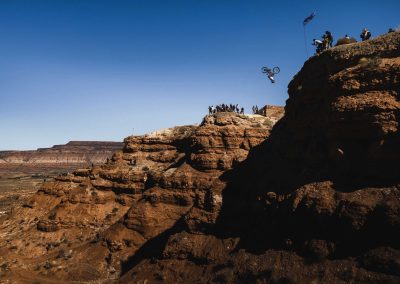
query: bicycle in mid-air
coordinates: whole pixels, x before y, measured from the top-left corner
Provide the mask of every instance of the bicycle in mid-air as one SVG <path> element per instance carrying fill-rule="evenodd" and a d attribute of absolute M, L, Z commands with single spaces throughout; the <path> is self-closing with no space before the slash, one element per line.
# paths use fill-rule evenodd
<path fill-rule="evenodd" d="M 275 81 L 274 76 L 280 72 L 280 68 L 276 66 L 271 69 L 267 67 L 262 67 L 261 69 L 262 73 L 266 74 L 267 76 L 271 81 L 271 83 L 275 83 Z"/>

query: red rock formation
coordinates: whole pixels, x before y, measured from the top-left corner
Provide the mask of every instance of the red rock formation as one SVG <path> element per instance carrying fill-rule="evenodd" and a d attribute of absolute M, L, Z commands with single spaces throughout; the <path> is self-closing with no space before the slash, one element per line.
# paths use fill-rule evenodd
<path fill-rule="evenodd" d="M 220 113 L 207 117 L 199 127 L 178 127 L 143 137 L 127 137 L 123 152 L 118 153 L 105 165 L 76 171 L 44 185 L 34 198 L 2 224 L 0 250 L 6 278 L 19 281 L 29 273 L 29 277 L 51 277 L 63 280 L 91 281 L 100 279 L 110 282 L 114 279 L 122 283 L 353 283 L 398 283 L 400 279 L 400 196 L 399 147 L 400 33 L 392 33 L 373 40 L 336 47 L 308 60 L 289 86 L 289 99 L 285 108 L 285 115 L 270 132 L 271 120 L 262 116 L 243 116 L 231 113 Z M 33 258 L 21 258 L 28 254 Z"/>
<path fill-rule="evenodd" d="M 247 282 L 270 283 L 280 282 L 299 283 L 373 283 L 380 282 L 395 283 L 400 281 L 400 167 L 399 119 L 400 115 L 400 33 L 393 33 L 365 42 L 336 47 L 308 60 L 289 86 L 289 97 L 285 109 L 285 116 L 275 126 L 268 140 L 251 150 L 248 158 L 226 174 L 227 186 L 222 190 L 223 204 L 216 219 L 205 218 L 200 214 L 189 219 L 196 224 L 195 228 L 188 226 L 170 233 L 168 239 L 160 248 L 161 254 L 144 254 L 122 278 L 122 284 L 146 280 L 150 281 L 220 283 Z"/>
<path fill-rule="evenodd" d="M 282 107 L 270 105 L 265 105 L 265 106 L 260 109 L 259 109 L 258 113 L 260 114 L 268 117 L 275 122 L 277 121 L 283 116 L 284 110 Z"/>
<path fill-rule="evenodd" d="M 200 126 L 185 126 L 168 129 L 143 136 L 132 136 L 125 139 L 123 151 L 115 153 L 107 164 L 90 168 L 77 170 L 70 174 L 57 177 L 54 181 L 45 183 L 36 195 L 3 224 L 1 231 L 7 236 L 0 245 L 5 252 L 3 259 L 11 269 L 7 274 L 10 279 L 17 277 L 13 273 L 25 274 L 7 260 L 10 256 L 10 248 L 28 272 L 36 269 L 39 275 L 56 275 L 57 279 L 80 280 L 111 279 L 117 277 L 122 270 L 136 261 L 132 256 L 138 255 L 154 242 L 161 238 L 176 227 L 184 224 L 194 230 L 203 230 L 203 224 L 215 222 L 222 200 L 221 192 L 225 184 L 219 177 L 245 159 L 250 149 L 265 140 L 274 122 L 269 117 L 240 115 L 233 113 L 219 113 L 206 117 Z M 35 264 L 21 260 L 21 254 L 27 254 L 36 259 Z"/>
<path fill-rule="evenodd" d="M 72 141 L 64 145 L 56 145 L 51 148 L 41 148 L 34 151 L 0 151 L 0 217 L 9 211 L 13 205 L 19 205 L 28 197 L 36 192 L 40 187 L 44 180 L 49 180 L 63 173 L 70 172 L 77 168 L 86 167 L 95 164 L 101 164 L 107 161 L 112 156 L 114 152 L 122 150 L 124 144 L 120 142 L 82 141 Z"/>

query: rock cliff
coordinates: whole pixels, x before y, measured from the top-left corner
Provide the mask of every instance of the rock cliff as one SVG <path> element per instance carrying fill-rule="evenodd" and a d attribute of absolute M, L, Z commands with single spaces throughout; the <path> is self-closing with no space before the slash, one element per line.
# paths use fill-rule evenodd
<path fill-rule="evenodd" d="M 31 277 L 43 280 L 51 278 L 66 281 L 114 281 L 121 283 L 397 283 L 400 279 L 400 175 L 398 164 L 400 160 L 399 126 L 400 108 L 400 33 L 396 32 L 365 42 L 335 47 L 309 59 L 289 85 L 289 94 L 284 117 L 273 126 L 275 120 L 262 116 L 244 116 L 231 113 L 219 113 L 206 117 L 200 126 L 176 127 L 146 136 L 126 138 L 123 151 L 118 153 L 106 164 L 76 171 L 44 184 L 36 195 L 4 221 L 1 228 L 0 257 L 3 278 L 22 281 Z"/>
<path fill-rule="evenodd" d="M 400 33 L 393 33 L 365 42 L 335 47 L 309 59 L 289 85 L 289 96 L 285 108 L 285 115 L 274 127 L 268 139 L 251 149 L 247 159 L 221 177 L 227 183 L 222 192 L 222 207 L 218 209 L 217 219 L 185 216 L 184 220 L 196 220 L 196 226 L 182 225 L 169 235 L 156 253 L 148 249 L 122 278 L 122 284 L 146 280 L 157 282 L 248 283 L 395 283 L 400 281 L 400 167 L 399 119 L 400 115 Z"/>
<path fill-rule="evenodd" d="M 135 255 L 141 255 L 144 248 L 154 243 L 158 246 L 157 239 L 161 238 L 180 224 L 199 230 L 206 226 L 215 222 L 222 202 L 222 193 L 225 183 L 220 177 L 246 159 L 249 150 L 259 144 L 267 138 L 274 123 L 279 118 L 278 107 L 274 114 L 271 118 L 259 115 L 242 115 L 226 112 L 206 116 L 200 126 L 185 126 L 172 128 L 142 136 L 131 136 L 125 139 L 123 150 L 115 153 L 106 164 L 76 170 L 72 173 L 60 176 L 53 181 L 44 183 L 38 193 L 4 221 L 0 230 L 4 236 L 0 244 L 2 252 L 0 259 L 6 269 L 2 272 L 10 279 L 24 281 L 24 275 L 31 277 L 34 270 L 37 277 L 56 277 L 60 280 L 78 280 L 115 279 L 136 261 Z M 31 259 L 25 259 L 21 255 L 29 255 Z"/>

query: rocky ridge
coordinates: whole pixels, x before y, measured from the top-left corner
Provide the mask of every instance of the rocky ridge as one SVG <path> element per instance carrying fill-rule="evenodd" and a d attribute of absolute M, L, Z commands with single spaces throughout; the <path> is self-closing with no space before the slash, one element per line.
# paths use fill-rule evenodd
<path fill-rule="evenodd" d="M 9 279 L 27 280 L 20 275 L 30 274 L 34 270 L 37 277 L 56 277 L 61 281 L 74 280 L 85 281 L 100 279 L 115 279 L 136 261 L 135 255 L 140 255 L 143 248 L 182 222 L 194 229 L 202 230 L 202 225 L 214 222 L 218 215 L 222 200 L 221 192 L 226 183 L 218 177 L 246 159 L 249 150 L 266 139 L 274 123 L 273 119 L 258 115 L 249 116 L 232 113 L 218 113 L 205 117 L 200 126 L 181 126 L 142 136 L 131 136 L 125 139 L 123 150 L 115 153 L 106 164 L 77 170 L 70 174 L 59 176 L 53 181 L 44 183 L 38 193 L 4 221 L 0 230 L 2 236 L 0 245 L 1 255 L 0 260 L 5 268 L 3 272 Z M 28 260 L 21 255 L 31 255 Z"/>

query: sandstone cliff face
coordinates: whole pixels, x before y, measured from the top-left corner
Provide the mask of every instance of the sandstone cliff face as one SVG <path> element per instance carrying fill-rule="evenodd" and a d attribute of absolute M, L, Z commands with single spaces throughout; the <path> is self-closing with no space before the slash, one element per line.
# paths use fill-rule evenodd
<path fill-rule="evenodd" d="M 165 236 L 182 226 L 201 232 L 206 231 L 209 225 L 215 223 L 222 201 L 222 191 L 226 183 L 219 178 L 225 172 L 232 169 L 246 158 L 249 150 L 266 139 L 274 123 L 273 119 L 259 115 L 249 116 L 232 113 L 219 113 L 206 117 L 200 126 L 185 126 L 173 128 L 143 136 L 131 136 L 125 139 L 123 151 L 117 152 L 106 164 L 85 169 L 79 169 L 70 174 L 59 176 L 53 181 L 45 183 L 35 196 L 3 222 L 0 260 L 7 269 L 3 272 L 10 279 L 22 279 L 30 271 L 36 271 L 37 276 L 56 277 L 61 280 L 79 280 L 114 279 L 127 270 L 138 260 L 140 255 L 148 253 L 148 249 L 157 251 L 160 242 L 164 242 Z M 22 255 L 30 255 L 29 259 L 22 259 Z"/>
<path fill-rule="evenodd" d="M 393 33 L 365 42 L 336 47 L 308 60 L 289 86 L 289 97 L 285 109 L 285 115 L 274 127 L 269 138 L 251 150 L 247 159 L 223 176 L 227 183 L 222 192 L 223 200 L 217 219 L 201 223 L 200 228 L 184 227 L 170 234 L 167 241 L 161 246 L 159 255 L 150 254 L 121 278 L 126 283 L 144 280 L 174 282 L 240 283 L 244 282 L 271 283 L 347 283 L 351 282 L 368 283 L 396 283 L 400 281 L 400 171 L 398 166 L 400 149 L 399 136 L 400 98 L 400 33 Z"/>

